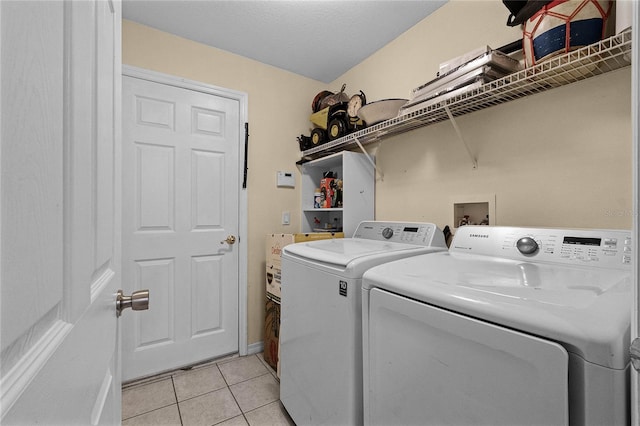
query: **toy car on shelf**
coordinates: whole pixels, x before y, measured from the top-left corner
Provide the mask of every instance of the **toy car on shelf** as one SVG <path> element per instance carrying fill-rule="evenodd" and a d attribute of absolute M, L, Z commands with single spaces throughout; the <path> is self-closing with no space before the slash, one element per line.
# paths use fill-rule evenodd
<path fill-rule="evenodd" d="M 298 138 L 301 150 L 306 150 L 327 142 L 337 139 L 347 134 L 365 127 L 365 123 L 358 117 L 358 111 L 362 106 L 366 104 L 366 95 L 361 91 L 357 94 L 350 97 L 344 93 L 346 85 L 343 85 L 339 93 L 335 93 L 324 91 L 317 94 L 312 103 L 312 108 L 313 112 L 310 117 L 310 121 L 314 126 L 309 137 L 302 135 Z"/>

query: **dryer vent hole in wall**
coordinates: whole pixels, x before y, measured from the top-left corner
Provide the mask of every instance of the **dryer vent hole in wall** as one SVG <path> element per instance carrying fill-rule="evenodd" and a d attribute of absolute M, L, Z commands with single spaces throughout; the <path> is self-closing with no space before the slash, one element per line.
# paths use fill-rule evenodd
<path fill-rule="evenodd" d="M 489 225 L 489 202 L 471 202 L 469 203 L 454 203 L 454 227 L 458 227 L 466 225 Z"/>

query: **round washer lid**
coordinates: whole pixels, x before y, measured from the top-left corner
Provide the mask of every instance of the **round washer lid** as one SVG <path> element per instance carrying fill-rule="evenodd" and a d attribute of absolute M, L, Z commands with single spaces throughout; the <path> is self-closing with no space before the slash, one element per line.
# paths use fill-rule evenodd
<path fill-rule="evenodd" d="M 363 288 L 370 289 L 376 287 L 456 312 L 562 343 L 572 352 L 591 362 L 612 368 L 625 368 L 628 361 L 627 347 L 631 315 L 632 281 L 630 271 L 528 262 L 457 253 L 437 253 L 427 256 L 417 256 L 374 267 L 363 275 Z"/>

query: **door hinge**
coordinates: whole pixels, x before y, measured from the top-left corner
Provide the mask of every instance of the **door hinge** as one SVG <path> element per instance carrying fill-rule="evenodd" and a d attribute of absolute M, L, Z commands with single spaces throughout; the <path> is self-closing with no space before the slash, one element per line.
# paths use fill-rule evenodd
<path fill-rule="evenodd" d="M 629 351 L 630 356 L 632 365 L 633 367 L 636 371 L 640 371 L 640 338 L 635 338 L 632 342 Z"/>

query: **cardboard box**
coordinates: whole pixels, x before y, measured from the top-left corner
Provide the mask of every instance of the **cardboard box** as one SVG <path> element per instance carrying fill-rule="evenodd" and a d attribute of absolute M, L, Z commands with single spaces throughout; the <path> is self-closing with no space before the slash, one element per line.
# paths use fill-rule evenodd
<path fill-rule="evenodd" d="M 266 284 L 267 298 L 276 302 L 280 304 L 281 298 L 281 269 L 279 265 L 277 266 L 271 265 L 266 267 Z"/>
<path fill-rule="evenodd" d="M 266 313 L 264 335 L 264 359 L 277 373 L 279 378 L 279 371 L 278 367 L 279 363 L 279 357 L 278 359 L 279 349 L 280 312 L 280 304 L 268 299 L 266 300 Z"/>
<path fill-rule="evenodd" d="M 281 282 L 281 259 L 282 249 L 289 244 L 334 238 L 344 238 L 344 233 L 340 232 L 338 233 L 320 232 L 318 233 L 276 234 L 267 235 L 266 242 L 266 287 L 267 293 L 264 335 L 264 360 L 276 371 L 279 378 L 279 342 L 280 320 Z"/>
<path fill-rule="evenodd" d="M 266 242 L 266 284 L 267 298 L 279 303 L 281 299 L 281 257 L 282 249 L 289 244 L 333 238 L 344 238 L 344 233 L 340 232 L 336 233 L 322 232 L 316 233 L 277 234 L 267 235 Z"/>

